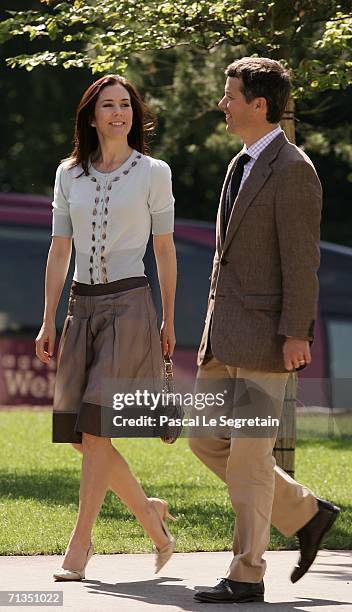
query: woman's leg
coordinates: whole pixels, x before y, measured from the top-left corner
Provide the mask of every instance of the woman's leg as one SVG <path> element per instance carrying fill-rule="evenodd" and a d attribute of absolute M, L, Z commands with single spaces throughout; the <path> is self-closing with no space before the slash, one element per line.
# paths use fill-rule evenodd
<path fill-rule="evenodd" d="M 158 514 L 153 505 L 146 496 L 141 486 L 130 470 L 126 461 L 112 445 L 109 438 L 98 437 L 83 433 L 83 444 L 72 444 L 76 450 L 83 452 L 82 471 L 82 479 L 80 491 L 80 507 L 76 526 L 71 537 L 69 548 L 72 547 L 72 556 L 66 555 L 63 568 L 74 568 L 73 562 L 80 559 L 73 558 L 73 546 L 82 559 L 89 546 L 92 527 L 101 507 L 107 490 L 111 488 L 137 518 L 146 532 L 151 538 L 158 549 L 163 548 L 169 541 L 168 537 L 163 530 Z M 80 567 L 77 563 L 75 567 Z"/>
<path fill-rule="evenodd" d="M 110 439 L 83 433 L 81 446 L 83 454 L 81 479 L 79 497 L 79 508 L 77 520 L 68 545 L 63 565 L 63 569 L 80 569 L 84 563 L 91 539 L 91 533 L 93 525 L 102 505 L 109 486 L 109 465 L 110 449 L 112 448 Z"/>

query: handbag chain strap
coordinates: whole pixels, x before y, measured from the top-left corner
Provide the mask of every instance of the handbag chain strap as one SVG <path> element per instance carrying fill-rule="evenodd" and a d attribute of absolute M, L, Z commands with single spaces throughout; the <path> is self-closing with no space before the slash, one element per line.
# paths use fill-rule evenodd
<path fill-rule="evenodd" d="M 165 391 L 169 393 L 174 393 L 173 367 L 173 363 L 171 358 L 169 354 L 168 353 L 164 355 L 164 381 Z"/>

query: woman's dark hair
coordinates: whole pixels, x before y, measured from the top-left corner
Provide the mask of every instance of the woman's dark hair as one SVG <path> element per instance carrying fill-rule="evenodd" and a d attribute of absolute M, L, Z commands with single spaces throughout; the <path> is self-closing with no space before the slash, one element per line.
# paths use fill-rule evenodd
<path fill-rule="evenodd" d="M 155 118 L 151 116 L 150 112 L 136 88 L 124 77 L 117 75 L 106 75 L 92 83 L 84 93 L 79 103 L 76 114 L 74 141 L 74 149 L 69 159 L 72 160 L 72 166 L 81 165 L 85 174 L 88 175 L 89 161 L 92 153 L 97 150 L 99 143 L 96 129 L 90 124 L 94 116 L 95 105 L 99 94 L 105 87 L 117 84 L 121 84 L 128 92 L 130 96 L 133 115 L 132 127 L 128 135 L 128 144 L 133 148 L 144 154 L 149 154 L 149 148 L 146 142 L 146 135 L 151 133 L 154 129 L 156 124 Z"/>
<path fill-rule="evenodd" d="M 280 62 L 267 58 L 245 57 L 231 63 L 225 71 L 226 76 L 241 78 L 242 82 L 241 87 L 241 91 L 248 103 L 257 97 L 264 97 L 267 101 L 267 114 L 266 118 L 269 123 L 278 123 L 282 117 L 288 101 L 291 89 L 291 85 L 289 72 L 285 68 Z"/>

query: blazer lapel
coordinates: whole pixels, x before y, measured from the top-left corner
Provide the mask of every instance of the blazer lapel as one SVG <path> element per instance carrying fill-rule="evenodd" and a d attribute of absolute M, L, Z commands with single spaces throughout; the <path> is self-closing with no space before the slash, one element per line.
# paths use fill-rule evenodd
<path fill-rule="evenodd" d="M 223 185 L 220 198 L 219 215 L 220 239 L 221 245 L 223 246 L 225 238 L 224 216 L 224 212 L 226 200 L 226 195 L 229 182 L 231 174 L 233 169 L 236 164 L 238 158 L 242 152 L 242 149 L 232 160 L 229 165 L 227 171 Z"/>
<path fill-rule="evenodd" d="M 249 206 L 257 194 L 263 186 L 272 172 L 271 164 L 274 161 L 283 145 L 288 141 L 284 133 L 280 133 L 264 150 L 255 162 L 250 173 L 238 195 L 235 206 L 233 206 L 228 225 L 226 235 L 223 242 L 223 253 L 227 250 L 236 233 L 243 218 Z M 222 197 L 224 201 L 224 193 Z"/>

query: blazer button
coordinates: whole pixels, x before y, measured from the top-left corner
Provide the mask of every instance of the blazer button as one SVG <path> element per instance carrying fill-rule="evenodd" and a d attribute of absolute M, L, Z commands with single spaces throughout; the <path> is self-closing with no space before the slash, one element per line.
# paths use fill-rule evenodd
<path fill-rule="evenodd" d="M 220 258 L 222 259 L 220 261 L 221 265 L 226 265 L 228 264 L 228 260 L 224 258 Z"/>

